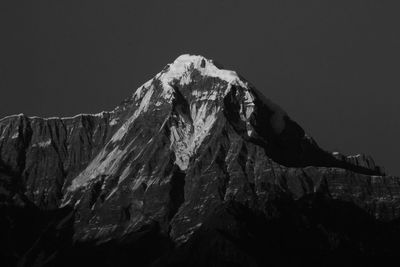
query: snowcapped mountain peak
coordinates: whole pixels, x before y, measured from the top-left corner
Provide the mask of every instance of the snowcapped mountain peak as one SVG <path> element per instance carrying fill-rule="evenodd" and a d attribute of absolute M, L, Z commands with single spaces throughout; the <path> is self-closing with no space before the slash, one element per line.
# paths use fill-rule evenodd
<path fill-rule="evenodd" d="M 160 236 L 164 245 L 164 234 L 179 246 L 192 243 L 201 234 L 208 233 L 209 227 L 220 227 L 215 218 L 222 219 L 223 225 L 231 225 L 235 235 L 238 231 L 236 217 L 262 218 L 262 211 L 267 218 L 282 213 L 270 204 L 282 199 L 285 215 L 289 203 L 293 203 L 295 215 L 307 204 L 305 212 L 309 214 L 310 195 L 317 193 L 317 201 L 332 198 L 342 207 L 345 202 L 362 209 L 362 219 L 368 211 L 379 220 L 399 219 L 400 209 L 400 187 L 397 178 L 383 176 L 383 170 L 369 157 L 362 155 L 349 156 L 323 151 L 287 113 L 233 71 L 223 69 L 203 56 L 181 55 L 138 89 L 112 111 L 95 114 L 81 114 L 75 117 L 42 119 L 21 114 L 0 119 L 0 204 L 25 203 L 25 198 L 41 209 L 53 210 L 58 207 L 65 207 L 71 225 L 63 219 L 60 223 L 42 224 L 48 229 L 63 227 L 74 236 L 64 240 L 103 244 L 111 240 L 137 240 L 152 244 L 155 236 Z M 228 210 L 224 211 L 229 203 L 237 203 Z M 34 245 L 29 251 L 41 251 Z M 340 215 L 349 213 L 346 206 Z M 250 207 L 254 208 L 254 214 L 248 212 Z M 234 209 L 240 211 L 237 216 L 233 214 Z M 243 232 L 247 241 L 248 232 Z M 316 212 L 321 210 L 319 203 Z M 302 205 L 295 204 L 298 199 Z M 139 233 L 139 239 L 133 234 Z M 242 214 L 241 207 L 246 208 Z"/>
<path fill-rule="evenodd" d="M 159 79 L 168 87 L 169 84 L 175 80 L 179 80 L 180 84 L 184 85 L 188 84 L 192 82 L 192 73 L 196 72 L 202 76 L 209 77 L 213 77 L 218 78 L 230 84 L 236 84 L 246 88 L 248 87 L 247 83 L 241 80 L 236 72 L 230 70 L 220 69 L 215 65 L 213 61 L 202 56 L 198 55 L 193 55 L 185 54 L 180 56 L 172 63 L 168 65 L 167 69 L 160 73 Z"/>
<path fill-rule="evenodd" d="M 248 83 L 240 78 L 237 72 L 218 68 L 213 61 L 202 56 L 190 55 L 185 54 L 180 56 L 150 80 L 137 89 L 133 96 L 134 108 L 128 117 L 122 119 L 119 127 L 110 139 L 107 145 L 88 166 L 71 183 L 67 191 L 72 192 L 87 185 L 105 175 L 127 177 L 119 173 L 130 173 L 130 168 L 125 172 L 121 170 L 123 162 L 132 161 L 129 165 L 134 165 L 138 159 L 130 158 L 134 150 L 139 155 L 146 152 L 156 142 L 157 136 L 166 130 L 170 145 L 168 151 L 173 152 L 175 156 L 175 164 L 183 171 L 188 170 L 190 159 L 197 153 L 207 136 L 211 135 L 218 119 L 224 111 L 224 98 L 231 92 L 234 98 L 237 98 L 239 105 L 239 116 L 245 125 L 247 136 L 253 135 L 253 128 L 250 122 L 250 118 L 255 109 L 255 100 L 256 96 Z M 153 129 L 139 142 L 141 129 L 146 127 Z M 231 89 L 234 87 L 241 88 L 233 93 Z"/>
<path fill-rule="evenodd" d="M 178 56 L 172 64 L 173 65 L 177 66 L 178 65 L 187 65 L 192 64 L 198 68 L 204 68 L 207 62 L 208 63 L 212 63 L 212 61 L 200 55 L 183 54 L 179 56 Z"/>
<path fill-rule="evenodd" d="M 229 92 L 232 85 L 240 87 L 243 89 L 249 90 L 250 86 L 247 81 L 243 80 L 235 71 L 218 68 L 213 60 L 205 58 L 204 56 L 198 55 L 183 54 L 175 59 L 172 63 L 168 64 L 165 68 L 151 79 L 138 88 L 133 95 L 133 99 L 141 101 L 146 94 L 153 89 L 155 82 L 161 85 L 157 90 L 161 88 L 160 94 L 155 94 L 166 100 L 171 100 L 174 94 L 174 90 L 178 87 L 185 90 L 185 91 L 189 89 L 194 97 L 199 97 L 204 98 L 205 89 L 214 89 L 212 88 L 202 88 L 202 94 L 192 88 L 194 88 L 186 85 L 193 85 L 201 79 L 215 78 L 225 84 L 219 93 L 222 96 Z M 210 96 L 212 100 L 217 92 L 213 92 Z"/>
<path fill-rule="evenodd" d="M 222 69 L 215 64 L 213 60 L 197 55 L 184 54 L 180 56 L 167 66 L 152 79 L 148 81 L 138 88 L 133 96 L 135 109 L 133 113 L 120 127 L 110 140 L 111 144 L 126 140 L 125 136 L 130 136 L 129 132 L 136 127 L 137 119 L 141 120 L 147 116 L 162 110 L 162 116 L 167 116 L 158 127 L 160 132 L 165 125 L 169 125 L 171 149 L 175 154 L 177 164 L 181 170 L 187 170 L 190 158 L 194 155 L 213 127 L 218 117 L 229 109 L 225 104 L 231 102 L 238 113 L 237 115 L 243 125 L 245 135 L 252 137 L 258 135 L 253 127 L 254 121 L 253 114 L 256 110 L 256 102 L 261 103 L 259 109 L 265 109 L 265 113 L 271 114 L 266 118 L 275 133 L 280 133 L 285 127 L 285 119 L 286 113 L 276 105 L 264 97 L 252 86 L 234 71 Z M 85 173 L 84 177 L 89 177 Z"/>

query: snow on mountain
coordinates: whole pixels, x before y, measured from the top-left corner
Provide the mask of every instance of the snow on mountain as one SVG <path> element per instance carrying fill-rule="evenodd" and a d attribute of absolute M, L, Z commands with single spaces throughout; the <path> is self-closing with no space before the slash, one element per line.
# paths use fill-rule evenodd
<path fill-rule="evenodd" d="M 152 79 L 138 88 L 133 95 L 134 99 L 138 100 L 137 108 L 134 112 L 121 126 L 111 138 L 110 143 L 121 141 L 135 122 L 138 117 L 152 109 L 156 109 L 160 104 L 160 99 L 166 103 L 171 104 L 175 97 L 176 86 L 187 86 L 178 90 L 188 90 L 192 98 L 189 104 L 189 120 L 181 116 L 176 116 L 177 124 L 170 127 L 171 133 L 170 137 L 171 147 L 175 154 L 177 165 L 183 170 L 187 170 L 190 158 L 206 137 L 216 120 L 222 106 L 213 102 L 224 98 L 233 85 L 238 86 L 244 94 L 243 101 L 240 106 L 241 120 L 246 121 L 249 135 L 251 135 L 251 126 L 249 120 L 254 108 L 254 96 L 247 82 L 240 79 L 236 72 L 217 68 L 212 61 L 200 56 L 182 55 Z M 101 175 L 110 175 L 117 172 L 121 160 L 130 149 L 126 148 L 122 149 L 115 147 L 111 152 L 103 150 L 94 160 L 72 183 L 68 190 L 73 191 L 82 186 L 87 186 L 87 182 Z M 224 83 L 211 90 L 207 88 L 191 89 L 189 85 L 195 82 L 192 78 L 194 73 L 204 78 L 214 78 Z M 161 88 L 155 84 L 161 83 Z"/>

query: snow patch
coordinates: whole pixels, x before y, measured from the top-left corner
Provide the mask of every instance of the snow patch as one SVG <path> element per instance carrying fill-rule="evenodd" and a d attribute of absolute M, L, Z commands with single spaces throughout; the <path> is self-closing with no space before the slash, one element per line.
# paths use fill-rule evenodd
<path fill-rule="evenodd" d="M 110 122 L 109 124 L 110 126 L 114 126 L 114 125 L 118 124 L 118 119 L 117 118 L 113 118 Z"/>
<path fill-rule="evenodd" d="M 18 114 L 15 114 L 4 117 L 0 119 L 0 122 L 4 120 L 11 119 L 9 118 L 21 117 L 25 115 L 22 113 Z"/>
<path fill-rule="evenodd" d="M 81 113 L 73 116 L 65 117 L 50 117 L 44 118 L 36 116 L 30 116 L 27 118 L 32 119 L 49 120 L 71 120 L 86 116 L 92 117 L 103 118 L 108 114 L 112 113 L 113 112 L 102 111 L 98 113 Z"/>
<path fill-rule="evenodd" d="M 145 90 L 149 88 L 152 84 L 154 80 L 154 78 L 151 79 L 146 82 L 136 90 L 133 96 L 134 99 L 137 100 L 141 98 L 142 98 L 142 96 Z"/>
<path fill-rule="evenodd" d="M 199 101 L 204 101 L 208 100 L 209 101 L 213 101 L 217 100 L 218 95 L 218 91 L 216 90 L 209 91 L 205 90 L 203 91 L 197 90 L 193 90 L 192 92 L 192 96 L 193 96 Z"/>
<path fill-rule="evenodd" d="M 164 90 L 166 91 L 166 95 L 170 94 L 169 92 L 172 84 L 175 80 L 179 81 L 180 85 L 186 85 L 192 83 L 191 76 L 192 70 L 196 69 L 202 76 L 218 78 L 225 81 L 229 84 L 233 84 L 238 85 L 244 88 L 248 88 L 248 84 L 242 81 L 239 77 L 235 71 L 220 69 L 214 65 L 213 61 L 200 56 L 184 54 L 178 57 L 173 63 L 168 65 L 168 70 L 161 72 L 158 78 L 162 82 Z"/>
<path fill-rule="evenodd" d="M 115 147 L 111 152 L 107 154 L 106 150 L 102 150 L 83 172 L 80 173 L 72 182 L 72 183 L 68 189 L 68 191 L 75 191 L 77 188 L 86 186 L 91 180 L 95 179 L 101 175 L 105 175 L 109 176 L 116 173 L 120 166 L 122 157 L 127 153 L 126 149 L 122 150 L 117 147 Z"/>
<path fill-rule="evenodd" d="M 17 139 L 19 136 L 19 132 L 17 132 L 19 131 L 15 132 L 11 138 L 12 139 Z"/>
<path fill-rule="evenodd" d="M 111 139 L 111 142 L 116 142 L 123 139 L 123 138 L 127 132 L 130 126 L 137 118 L 140 114 L 147 111 L 150 105 L 150 100 L 154 92 L 154 86 L 151 86 L 146 92 L 142 99 L 140 104 L 138 108 L 136 109 L 134 113 L 118 130 L 113 136 Z"/>
<path fill-rule="evenodd" d="M 208 109 L 209 102 L 203 102 L 198 109 L 196 103 L 193 103 L 190 108 L 191 112 L 191 117 L 192 123 L 189 122 L 180 117 L 176 125 L 171 126 L 171 132 L 170 137 L 171 147 L 175 154 L 176 159 L 176 163 L 182 171 L 188 168 L 190 157 L 195 154 L 195 153 L 200 146 L 204 139 L 208 136 L 209 132 L 217 118 L 217 114 L 221 108 L 214 106 Z"/>
<path fill-rule="evenodd" d="M 239 112 L 241 120 L 246 122 L 246 128 L 248 136 L 251 136 L 253 132 L 253 128 L 250 122 L 250 118 L 255 108 L 254 100 L 255 100 L 254 96 L 248 91 L 250 90 L 245 90 L 244 94 L 243 103 L 241 103 Z M 242 92 L 237 92 L 238 95 Z"/>
<path fill-rule="evenodd" d="M 245 83 L 240 79 L 235 71 L 220 69 L 214 65 L 213 61 L 205 58 L 201 56 L 185 54 L 178 57 L 169 67 L 168 71 L 162 75 L 162 78 L 165 83 L 168 83 L 175 79 L 179 79 L 182 86 L 191 82 L 189 70 L 193 68 L 199 71 L 202 76 L 214 77 L 226 81 L 227 83 L 239 85 L 244 88 L 248 87 L 246 83 Z"/>
<path fill-rule="evenodd" d="M 50 146 L 52 141 L 50 140 L 52 139 L 48 139 L 48 140 L 36 143 L 31 146 L 33 147 L 37 147 L 44 148 Z"/>

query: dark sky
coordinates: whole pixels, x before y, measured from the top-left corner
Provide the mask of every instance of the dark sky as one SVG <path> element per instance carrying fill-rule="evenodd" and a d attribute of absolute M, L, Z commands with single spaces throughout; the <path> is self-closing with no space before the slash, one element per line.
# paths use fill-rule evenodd
<path fill-rule="evenodd" d="M 2 0 L 0 6 L 0 117 L 17 113 L 45 116 L 65 116 L 111 109 L 180 54 L 185 53 L 200 54 L 216 60 L 227 68 L 236 70 L 250 81 L 268 97 L 283 107 L 323 148 L 349 153 L 369 153 L 392 174 L 400 175 L 400 104 L 400 19 L 397 1 L 370 1 L 366 0 L 328 1 L 269 0 L 257 1 L 200 0 L 90 1 L 16 1 Z"/>

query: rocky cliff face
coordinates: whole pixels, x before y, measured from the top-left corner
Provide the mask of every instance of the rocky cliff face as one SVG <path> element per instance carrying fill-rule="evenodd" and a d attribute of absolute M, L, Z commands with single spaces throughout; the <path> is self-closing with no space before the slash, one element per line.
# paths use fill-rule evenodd
<path fill-rule="evenodd" d="M 40 118 L 21 115 L 6 117 L 0 121 L 0 158 L 1 204 L 6 207 L 33 206 L 41 211 L 70 210 L 68 219 L 72 234 L 71 244 L 90 244 L 90 250 L 98 248 L 108 251 L 122 245 L 113 243 L 125 240 L 126 244 L 145 244 L 151 240 L 166 240 L 156 254 L 141 259 L 147 264 L 186 265 L 193 260 L 192 253 L 200 249 L 211 261 L 211 253 L 202 240 L 214 231 L 219 232 L 213 244 L 218 260 L 214 262 L 196 262 L 206 265 L 213 264 L 264 265 L 263 254 L 253 247 L 254 255 L 239 247 L 239 242 L 250 242 L 254 228 L 266 234 L 264 227 L 283 230 L 273 223 L 281 221 L 296 230 L 313 229 L 310 233 L 314 238 L 313 249 L 321 249 L 318 242 L 330 244 L 322 247 L 328 251 L 343 248 L 340 242 L 353 238 L 355 246 L 347 251 L 365 252 L 363 245 L 379 244 L 376 240 L 360 240 L 327 227 L 325 222 L 315 223 L 314 219 L 322 214 L 315 206 L 323 206 L 336 211 L 339 217 L 350 209 L 372 224 L 364 229 L 379 232 L 376 223 L 391 223 L 400 217 L 400 186 L 398 178 L 385 175 L 381 167 L 375 165 L 372 159 L 363 155 L 349 156 L 324 151 L 278 106 L 267 99 L 248 82 L 234 72 L 218 68 L 212 61 L 200 56 L 183 55 L 167 66 L 152 79 L 140 87 L 113 111 L 90 115 L 81 115 L 71 118 Z M 320 236 L 320 228 L 336 237 L 335 243 L 328 234 Z M 78 256 L 77 250 L 73 249 L 67 252 Z M 298 242 L 301 235 L 296 235 L 292 241 Z M 290 243 L 290 237 L 283 240 L 277 241 Z M 340 224 L 346 232 L 350 229 Z"/>

